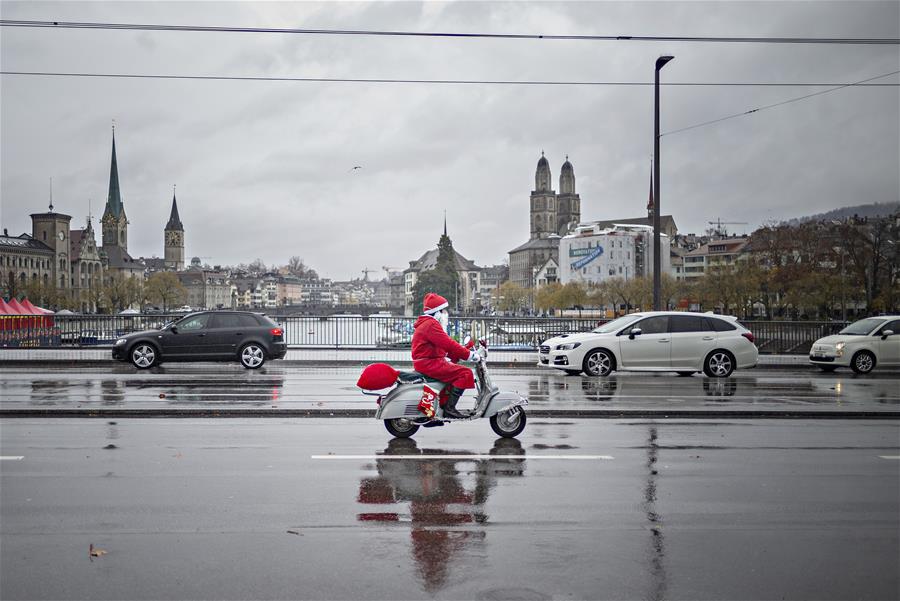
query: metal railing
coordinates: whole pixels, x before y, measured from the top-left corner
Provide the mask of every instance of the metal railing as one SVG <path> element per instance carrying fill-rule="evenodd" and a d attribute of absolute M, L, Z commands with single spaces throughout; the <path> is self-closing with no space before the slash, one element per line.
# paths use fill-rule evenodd
<path fill-rule="evenodd" d="M 385 349 L 409 347 L 417 318 L 374 315 L 368 317 L 340 315 L 330 316 L 287 316 L 269 315 L 285 329 L 284 337 L 289 347 L 332 349 Z M 0 330 L 0 347 L 15 348 L 46 348 L 103 346 L 113 344 L 116 339 L 126 334 L 159 328 L 184 314 L 142 314 L 138 315 L 56 315 L 52 326 Z M 605 320 L 582 318 L 493 317 L 451 318 L 449 329 L 450 335 L 461 341 L 467 334 L 487 339 L 489 347 L 499 350 L 536 350 L 542 340 L 565 333 L 590 331 Z M 842 322 L 747 321 L 742 324 L 753 332 L 760 352 L 772 354 L 806 354 L 816 339 L 836 333 L 847 324 Z"/>

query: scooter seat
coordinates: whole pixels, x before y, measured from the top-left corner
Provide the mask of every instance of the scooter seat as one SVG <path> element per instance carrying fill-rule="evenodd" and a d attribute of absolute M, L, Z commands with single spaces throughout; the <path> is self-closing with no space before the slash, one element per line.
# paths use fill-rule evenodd
<path fill-rule="evenodd" d="M 444 382 L 426 376 L 420 373 L 413 371 L 408 372 L 404 371 L 399 371 L 398 381 L 404 384 L 415 384 L 419 383 L 424 384 L 444 386 Z"/>

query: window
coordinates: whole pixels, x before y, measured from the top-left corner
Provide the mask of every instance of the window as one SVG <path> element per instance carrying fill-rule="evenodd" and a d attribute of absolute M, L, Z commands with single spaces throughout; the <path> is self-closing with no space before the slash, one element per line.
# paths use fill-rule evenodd
<path fill-rule="evenodd" d="M 209 314 L 202 314 L 186 318 L 176 324 L 180 331 L 194 331 L 204 329 L 209 318 Z"/>
<path fill-rule="evenodd" d="M 711 326 L 707 324 L 707 320 L 701 316 L 684 315 L 685 316 L 669 316 L 670 333 L 697 332 L 708 331 L 713 330 Z"/>
<path fill-rule="evenodd" d="M 900 334 L 900 320 L 894 320 L 885 324 L 885 326 L 878 331 L 879 335 L 883 334 L 883 332 L 890 330 L 896 335 Z"/>
<path fill-rule="evenodd" d="M 662 334 L 667 333 L 669 316 L 654 316 L 642 320 L 636 323 L 633 327 L 640 328 L 642 331 L 642 335 L 649 334 Z"/>
<path fill-rule="evenodd" d="M 727 322 L 721 319 L 708 317 L 706 318 L 712 327 L 713 330 L 718 332 L 731 331 L 736 330 L 736 326 L 732 323 Z"/>

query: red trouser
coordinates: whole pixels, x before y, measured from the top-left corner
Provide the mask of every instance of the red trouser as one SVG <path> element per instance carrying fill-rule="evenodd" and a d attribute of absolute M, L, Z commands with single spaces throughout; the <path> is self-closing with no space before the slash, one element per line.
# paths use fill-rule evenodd
<path fill-rule="evenodd" d="M 474 375 L 471 370 L 463 366 L 449 362 L 444 359 L 423 359 L 419 360 L 415 360 L 413 364 L 415 370 L 420 373 L 427 376 L 449 384 L 455 387 L 463 389 L 470 389 L 475 387 Z"/>

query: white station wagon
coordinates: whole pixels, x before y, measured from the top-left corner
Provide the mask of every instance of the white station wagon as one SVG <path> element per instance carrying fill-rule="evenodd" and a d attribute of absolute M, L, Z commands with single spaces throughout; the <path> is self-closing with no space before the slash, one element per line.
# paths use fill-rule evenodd
<path fill-rule="evenodd" d="M 825 371 L 832 371 L 839 367 L 850 367 L 857 373 L 863 374 L 868 373 L 877 365 L 888 366 L 900 366 L 900 316 L 880 316 L 863 319 L 848 326 L 835 335 L 825 337 L 818 340 L 812 346 L 809 357 L 810 362 Z"/>
<path fill-rule="evenodd" d="M 737 322 L 737 318 L 709 313 L 669 312 L 643 312 L 628 315 L 609 322 L 590 332 L 567 334 L 544 341 L 540 346 L 537 365 L 561 370 L 574 375 L 583 372 L 592 376 L 607 376 L 615 370 L 676 371 L 681 377 L 702 371 L 710 377 L 727 377 L 737 368 L 755 367 L 759 358 L 752 333 Z"/>

